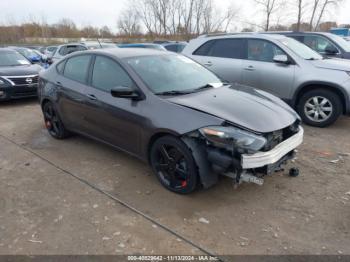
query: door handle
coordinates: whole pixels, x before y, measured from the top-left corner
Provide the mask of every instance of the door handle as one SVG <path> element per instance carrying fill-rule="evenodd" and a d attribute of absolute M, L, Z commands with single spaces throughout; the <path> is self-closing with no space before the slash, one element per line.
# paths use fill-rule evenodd
<path fill-rule="evenodd" d="M 210 61 L 206 62 L 208 63 L 204 63 L 205 66 L 212 66 L 214 64 Z"/>
<path fill-rule="evenodd" d="M 61 87 L 62 87 L 62 83 L 60 81 L 56 81 L 56 86 Z"/>
<path fill-rule="evenodd" d="M 91 100 L 97 100 L 96 96 L 92 94 L 86 94 L 87 97 Z"/>
<path fill-rule="evenodd" d="M 255 71 L 255 70 L 254 66 L 249 66 L 245 68 L 244 69 L 244 70 L 251 71 Z"/>

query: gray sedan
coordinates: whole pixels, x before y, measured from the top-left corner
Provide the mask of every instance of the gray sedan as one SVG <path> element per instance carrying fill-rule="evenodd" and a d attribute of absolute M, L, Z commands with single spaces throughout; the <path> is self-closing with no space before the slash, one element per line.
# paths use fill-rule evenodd
<path fill-rule="evenodd" d="M 294 151 L 303 141 L 303 132 L 299 118 L 295 112 L 281 100 L 265 92 L 241 86 L 232 86 L 224 83 L 206 68 L 183 56 L 168 52 L 144 49 L 132 49 L 110 49 L 77 53 L 67 57 L 41 74 L 39 84 L 39 97 L 47 130 L 54 138 L 61 139 L 66 137 L 72 132 L 84 135 L 125 151 L 145 161 L 150 163 L 161 184 L 171 191 L 184 194 L 192 192 L 200 184 L 207 188 L 215 184 L 221 174 L 232 178 L 236 183 L 250 182 L 262 185 L 264 176 L 280 170 L 285 163 L 294 157 Z M 290 175 L 297 176 L 296 170 L 292 170 Z"/>

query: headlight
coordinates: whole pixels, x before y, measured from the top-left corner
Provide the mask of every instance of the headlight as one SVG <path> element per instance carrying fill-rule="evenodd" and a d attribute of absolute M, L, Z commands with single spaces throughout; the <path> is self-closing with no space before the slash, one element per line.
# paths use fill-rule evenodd
<path fill-rule="evenodd" d="M 253 153 L 258 151 L 264 147 L 267 141 L 264 137 L 256 135 L 246 131 L 233 127 L 216 126 L 212 127 L 208 127 L 200 129 L 201 134 L 207 138 L 211 142 L 215 145 L 219 147 L 224 148 L 231 150 L 236 149 L 239 151 L 241 151 L 249 153 Z"/>

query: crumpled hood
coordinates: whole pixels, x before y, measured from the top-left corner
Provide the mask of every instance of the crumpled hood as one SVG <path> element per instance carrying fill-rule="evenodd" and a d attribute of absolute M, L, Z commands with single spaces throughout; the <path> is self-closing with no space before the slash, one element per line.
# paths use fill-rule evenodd
<path fill-rule="evenodd" d="M 39 73 L 43 68 L 39 65 L 34 65 L 30 64 L 32 65 L 28 65 L 12 66 L 0 67 L 0 76 L 8 76 L 35 75 Z"/>
<path fill-rule="evenodd" d="M 168 101 L 213 115 L 238 126 L 260 133 L 266 133 L 282 129 L 294 123 L 299 117 L 296 112 L 280 99 L 265 92 L 248 87 L 237 85 L 230 87 L 227 86 L 187 95 L 173 97 L 168 99 Z"/>
<path fill-rule="evenodd" d="M 350 61 L 345 59 L 331 58 L 332 59 L 316 60 L 310 62 L 316 67 L 326 69 L 337 70 L 346 71 L 350 71 Z"/>

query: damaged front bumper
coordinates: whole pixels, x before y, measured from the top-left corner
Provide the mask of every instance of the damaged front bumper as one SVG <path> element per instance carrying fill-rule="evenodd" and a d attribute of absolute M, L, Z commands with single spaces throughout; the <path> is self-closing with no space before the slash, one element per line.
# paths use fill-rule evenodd
<path fill-rule="evenodd" d="M 263 177 L 274 173 L 283 170 L 283 166 L 289 161 L 295 158 L 297 147 L 302 144 L 304 132 L 303 128 L 299 125 L 297 133 L 275 146 L 271 150 L 264 152 L 260 151 L 256 153 L 250 154 L 245 153 L 241 154 L 236 151 L 230 151 L 219 148 L 207 141 L 204 143 L 195 136 L 191 136 L 183 137 L 183 140 L 191 150 L 198 167 L 198 171 L 204 188 L 208 188 L 216 184 L 220 175 L 223 175 L 232 178 L 237 185 L 243 182 L 254 183 L 260 185 L 264 183 Z"/>
<path fill-rule="evenodd" d="M 277 162 L 285 156 L 290 152 L 294 150 L 303 143 L 304 130 L 301 126 L 298 133 L 286 140 L 279 144 L 273 149 L 267 152 L 259 152 L 251 155 L 245 154 L 242 155 L 241 163 L 242 169 L 253 169 L 271 165 Z"/>

